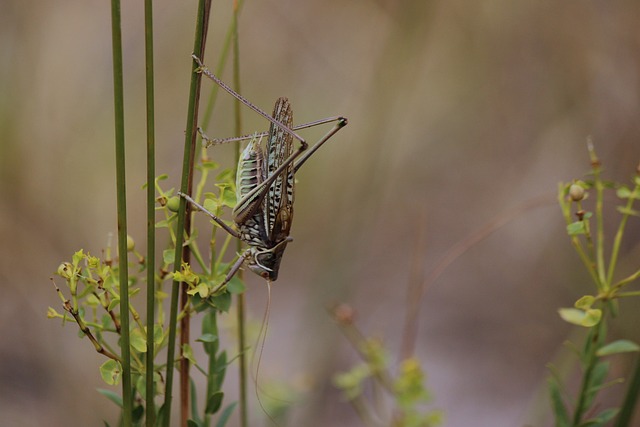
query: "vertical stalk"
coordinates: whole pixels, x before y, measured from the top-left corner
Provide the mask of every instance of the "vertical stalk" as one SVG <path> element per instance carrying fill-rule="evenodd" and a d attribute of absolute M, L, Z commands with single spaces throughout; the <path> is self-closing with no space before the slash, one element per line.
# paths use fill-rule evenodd
<path fill-rule="evenodd" d="M 600 176 L 601 166 L 600 161 L 597 156 L 594 149 L 593 144 L 589 142 L 588 147 L 592 169 L 594 176 L 594 184 L 596 192 L 595 210 L 596 224 L 596 263 L 599 282 L 599 291 L 608 290 L 609 284 L 606 279 L 606 268 L 604 258 L 604 236 L 603 197 L 604 185 Z"/>
<path fill-rule="evenodd" d="M 201 79 L 201 74 L 196 72 L 197 64 L 192 60 L 191 69 L 191 78 L 184 146 L 181 191 L 186 194 L 190 194 L 192 182 L 194 150 L 197 132 L 196 133 Z M 167 364 L 165 398 L 163 409 L 163 425 L 166 427 L 170 426 L 173 377 L 175 356 L 175 349 L 177 322 L 178 302 L 180 287 L 180 282 L 174 280 L 171 293 Z M 178 271 L 184 258 L 183 245 L 185 235 L 189 230 L 188 206 L 184 198 L 181 198 L 179 207 L 174 262 L 174 271 Z M 193 53 L 203 58 L 211 1 L 207 0 L 199 0 Z M 182 415 L 183 425 L 186 425 L 186 418 L 189 412 L 183 409 Z M 188 386 L 186 395 L 188 400 Z M 189 248 L 185 247 L 185 251 Z"/>
<path fill-rule="evenodd" d="M 572 425 L 577 426 L 581 425 L 582 418 L 587 410 L 587 401 L 592 385 L 592 375 L 598 359 L 596 352 L 601 345 L 606 328 L 605 324 L 606 306 L 603 306 L 603 313 L 602 318 L 599 324 L 592 328 L 587 338 L 588 341 L 587 346 L 588 350 L 586 356 L 584 364 L 585 365 L 582 382 L 578 399 L 576 406 Z"/>
<path fill-rule="evenodd" d="M 240 423 L 241 427 L 248 427 L 248 421 L 247 382 L 247 369 L 245 323 L 245 300 L 244 293 L 237 295 L 237 312 L 238 334 L 239 358 L 239 403 Z M 233 5 L 232 38 L 233 54 L 233 81 L 234 89 L 237 93 L 241 93 L 240 86 L 240 67 L 239 52 L 238 29 L 238 21 L 239 9 L 238 0 L 234 0 Z M 241 105 L 240 101 L 236 99 L 234 105 L 235 135 L 242 135 L 241 110 Z M 241 154 L 241 145 L 238 141 L 235 156 L 235 164 L 238 164 Z M 239 239 L 237 242 L 237 252 L 240 253 L 242 249 L 242 243 Z M 241 269 L 238 273 L 241 280 L 243 279 L 243 273 Z"/>
<path fill-rule="evenodd" d="M 614 272 L 617 264 L 618 256 L 627 221 L 630 216 L 628 212 L 632 210 L 635 198 L 633 197 L 629 197 L 621 220 L 615 236 L 609 265 L 609 269 L 607 279 L 607 283 L 612 284 Z M 640 191 L 640 183 L 634 186 L 633 194 L 638 194 Z"/>
<path fill-rule="evenodd" d="M 122 383 L 123 397 L 123 426 L 128 427 L 132 425 L 132 399 L 130 353 L 129 308 L 128 267 L 127 256 L 127 231 L 126 198 L 125 151 L 124 126 L 124 100 L 121 19 L 120 0 L 111 0 L 111 7 L 113 68 L 114 84 L 114 111 L 115 133 L 117 208 L 118 239 L 119 273 L 120 290 L 121 336 Z"/>
<path fill-rule="evenodd" d="M 245 0 L 238 0 L 237 13 L 234 13 L 231 26 L 227 30 L 218 62 L 215 69 L 215 76 L 221 76 L 226 65 L 227 60 L 232 39 L 235 34 L 235 25 L 234 23 L 241 11 Z M 202 119 L 202 128 L 207 130 L 213 113 L 213 109 L 216 101 L 219 88 L 217 84 L 211 85 L 211 90 L 205 110 L 201 117 Z"/>
<path fill-rule="evenodd" d="M 630 379 L 627 391 L 620 412 L 616 421 L 613 427 L 629 427 L 631 424 L 640 392 L 640 358 L 637 358 L 633 374 Z"/>
<path fill-rule="evenodd" d="M 145 52 L 146 74 L 146 99 L 147 121 L 147 268 L 147 321 L 146 386 L 146 427 L 155 427 L 154 380 L 154 365 L 155 347 L 154 343 L 155 309 L 155 183 L 155 138 L 154 85 L 153 34 L 153 0 L 145 0 Z"/>

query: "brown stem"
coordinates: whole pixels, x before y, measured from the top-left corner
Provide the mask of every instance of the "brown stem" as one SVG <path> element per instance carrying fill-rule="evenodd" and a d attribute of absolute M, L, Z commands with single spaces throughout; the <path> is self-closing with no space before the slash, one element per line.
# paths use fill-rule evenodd
<path fill-rule="evenodd" d="M 120 362 L 120 358 L 110 352 L 103 347 L 96 339 L 89 328 L 83 321 L 79 315 L 78 311 L 74 310 L 69 300 L 64 301 L 63 308 L 72 315 L 81 330 L 89 339 L 92 343 L 95 349 L 98 353 L 102 354 L 107 357 Z M 59 291 L 60 293 L 59 289 L 55 288 Z"/>
<path fill-rule="evenodd" d="M 199 109 L 200 87 L 201 78 L 199 76 L 196 81 L 194 112 L 192 116 L 191 129 L 191 145 L 188 174 L 187 187 L 187 194 L 192 194 L 195 152 L 199 115 Z M 190 412 L 189 405 L 190 376 L 189 375 L 190 365 L 187 358 L 182 358 L 180 362 L 180 390 L 181 426 L 186 427 Z M 180 308 L 186 312 L 185 316 L 180 320 L 180 348 L 182 349 L 184 344 L 189 344 L 190 340 L 190 317 L 189 312 L 185 310 L 189 302 L 188 285 L 182 282 L 180 298 Z M 211 1 L 205 1 L 203 6 L 201 44 L 195 53 L 202 59 L 204 55 L 210 13 Z M 186 208 L 184 232 L 191 235 L 191 206 L 187 203 Z M 190 263 L 190 249 L 188 244 L 183 247 L 182 260 L 186 263 Z"/>

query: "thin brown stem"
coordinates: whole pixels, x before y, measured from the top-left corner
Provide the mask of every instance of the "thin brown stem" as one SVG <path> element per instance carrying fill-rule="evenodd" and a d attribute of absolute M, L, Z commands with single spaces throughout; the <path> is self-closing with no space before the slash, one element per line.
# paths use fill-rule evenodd
<path fill-rule="evenodd" d="M 73 308 L 71 303 L 68 299 L 64 301 L 63 306 L 64 310 L 68 312 L 72 315 L 79 327 L 82 332 L 86 335 L 93 345 L 95 349 L 98 353 L 116 361 L 120 362 L 120 358 L 114 354 L 105 349 L 97 340 L 92 333 L 89 327 L 87 326 L 79 315 L 78 311 Z M 56 290 L 59 294 L 61 292 L 56 285 Z"/>

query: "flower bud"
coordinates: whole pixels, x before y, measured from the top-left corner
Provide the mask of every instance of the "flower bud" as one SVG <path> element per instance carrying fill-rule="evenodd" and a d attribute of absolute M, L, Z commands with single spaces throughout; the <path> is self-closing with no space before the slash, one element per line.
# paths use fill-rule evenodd
<path fill-rule="evenodd" d="M 569 195 L 572 201 L 577 202 L 583 200 L 585 195 L 585 191 L 583 187 L 578 184 L 572 184 L 569 189 Z"/>
<path fill-rule="evenodd" d="M 180 204 L 180 197 L 178 196 L 174 196 L 170 198 L 169 199 L 166 205 L 169 210 L 173 212 L 178 212 Z"/>
<path fill-rule="evenodd" d="M 127 250 L 128 252 L 132 252 L 135 248 L 135 242 L 133 238 L 129 235 L 127 235 Z"/>

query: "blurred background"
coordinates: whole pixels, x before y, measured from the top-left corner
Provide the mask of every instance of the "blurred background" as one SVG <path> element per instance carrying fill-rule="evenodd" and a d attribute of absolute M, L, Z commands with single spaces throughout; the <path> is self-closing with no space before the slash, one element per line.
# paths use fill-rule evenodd
<path fill-rule="evenodd" d="M 473 245 L 428 287 L 421 302 L 416 352 L 426 370 L 435 408 L 445 411 L 446 426 L 551 426 L 544 386 L 548 362 L 555 360 L 573 329 L 559 319 L 556 310 L 593 289 L 569 242 L 555 197 L 558 182 L 584 177 L 589 168 L 586 141 L 591 136 L 609 179 L 629 182 L 640 159 L 640 3 L 634 0 L 579 0 L 319 1 L 246 1 L 240 23 L 242 94 L 269 112 L 278 95 L 291 98 L 297 124 L 337 114 L 349 117 L 349 124 L 309 161 L 297 176 L 296 217 L 278 281 L 273 285 L 270 326 L 260 377 L 298 384 L 303 390 L 289 425 L 322 426 L 361 426 L 354 412 L 331 384 L 331 376 L 359 360 L 326 311 L 326 306 L 342 301 L 355 308 L 357 326 L 367 335 L 381 338 L 396 360 L 399 355 L 411 270 L 429 274 L 452 246 L 532 200 L 536 200 L 485 239 Z M 98 255 L 116 229 L 110 17 L 109 1 L 72 0 L 39 3 L 3 0 L 0 4 L 0 261 L 0 426 L 91 426 L 116 421 L 116 407 L 94 390 L 102 385 L 97 367 L 104 360 L 74 328 L 46 318 L 47 307 L 61 305 L 49 280 L 59 263 L 81 248 Z M 178 186 L 185 124 L 196 1 L 155 1 L 157 171 L 171 176 L 165 187 Z M 122 2 L 128 157 L 129 231 L 144 250 L 144 47 L 142 2 Z M 213 8 L 207 58 L 217 60 L 231 14 L 231 2 L 216 2 Z M 210 136 L 232 136 L 232 98 L 220 93 Z M 621 260 L 621 273 L 635 270 L 638 257 L 638 221 L 631 221 Z M 252 317 L 259 321 L 266 305 L 266 288 L 260 279 L 248 274 L 248 297 Z M 266 129 L 265 122 L 244 108 L 244 132 Z M 229 167 L 231 149 L 217 146 L 209 155 Z M 633 318 L 628 317 L 613 326 L 629 338 Z M 236 380 L 235 367 L 228 372 L 230 390 Z M 628 359 L 620 358 L 619 375 L 624 375 Z M 257 405 L 253 405 L 254 420 L 264 418 Z M 325 130 L 306 131 L 309 141 Z M 618 216 L 611 211 L 609 227 L 614 228 Z"/>

